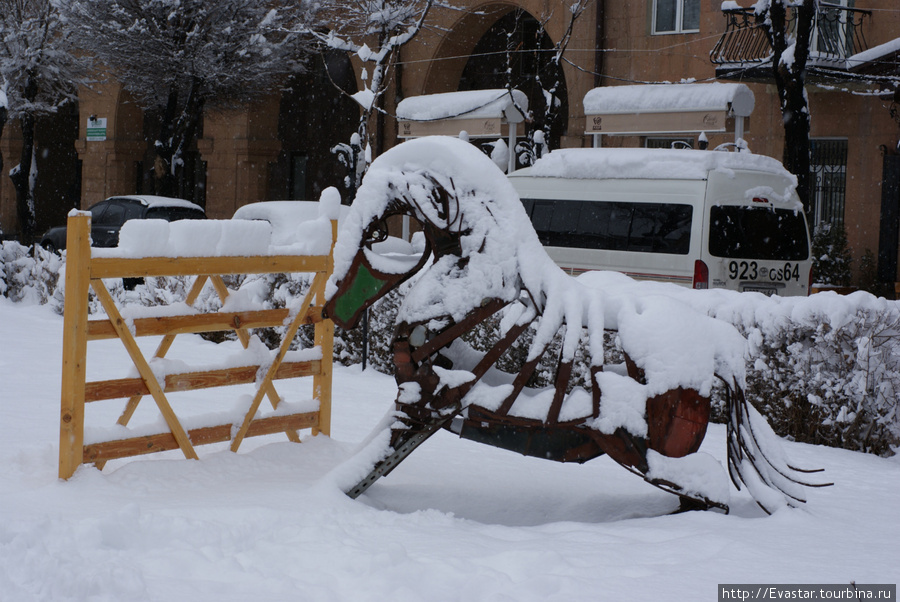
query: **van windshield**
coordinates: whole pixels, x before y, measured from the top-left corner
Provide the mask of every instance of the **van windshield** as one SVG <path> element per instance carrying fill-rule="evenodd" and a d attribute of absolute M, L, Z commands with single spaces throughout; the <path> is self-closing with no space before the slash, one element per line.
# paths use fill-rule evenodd
<path fill-rule="evenodd" d="M 710 208 L 710 222 L 709 251 L 711 255 L 724 258 L 767 260 L 805 260 L 809 258 L 809 246 L 805 220 L 802 212 L 764 207 L 756 207 L 737 205 L 719 205 Z"/>
<path fill-rule="evenodd" d="M 523 203 L 542 244 L 546 246 L 685 255 L 689 254 L 692 216 L 693 209 L 690 205 L 654 203 L 529 199 L 522 199 Z"/>

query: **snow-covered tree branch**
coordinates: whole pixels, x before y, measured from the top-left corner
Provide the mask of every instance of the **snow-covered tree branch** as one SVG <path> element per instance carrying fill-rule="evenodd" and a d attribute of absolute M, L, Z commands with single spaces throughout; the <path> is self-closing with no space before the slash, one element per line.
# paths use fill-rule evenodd
<path fill-rule="evenodd" d="M 34 191 L 36 176 L 34 131 L 36 119 L 40 116 L 56 112 L 61 105 L 76 98 L 78 86 L 87 82 L 85 74 L 89 63 L 75 50 L 70 33 L 61 22 L 57 5 L 53 0 L 0 0 L 0 86 L 3 90 L 0 94 L 0 113 L 0 135 L 7 120 L 18 120 L 21 127 L 23 143 L 20 159 L 10 172 L 16 193 L 19 228 L 22 239 L 29 242 L 34 235 L 36 217 Z"/>
<path fill-rule="evenodd" d="M 524 156 L 523 163 L 529 164 L 550 150 L 549 145 L 552 124 L 557 120 L 562 103 L 559 97 L 560 89 L 563 83 L 562 61 L 572 37 L 576 23 L 593 0 L 575 0 L 564 4 L 568 17 L 566 29 L 562 36 L 552 45 L 549 69 L 545 69 L 548 81 L 543 80 L 539 71 L 536 76 L 536 84 L 540 87 L 543 103 L 539 103 L 532 112 L 533 126 L 528 139 L 521 145 Z M 547 25 L 555 13 L 550 12 L 542 16 L 540 22 L 539 33 L 544 35 Z"/>
<path fill-rule="evenodd" d="M 368 164 L 379 149 L 372 147 L 380 141 L 380 133 L 372 134 L 370 128 L 372 118 L 383 111 L 383 98 L 390 82 L 391 68 L 401 47 L 413 40 L 423 28 L 430 11 L 435 4 L 435 0 L 326 0 L 321 3 L 321 14 L 328 15 L 323 19 L 329 31 L 307 30 L 326 47 L 350 53 L 356 56 L 364 65 L 361 75 L 365 88 L 353 96 L 361 107 L 358 133 L 364 165 Z M 357 181 L 351 183 L 354 189 L 365 168 L 356 173 Z"/>
<path fill-rule="evenodd" d="M 305 58 L 310 52 L 309 39 L 296 33 L 309 16 L 306 3 L 287 0 L 58 0 L 64 5 L 66 18 L 77 33 L 82 46 L 101 61 L 146 110 L 157 111 L 160 116 L 160 127 L 154 142 L 156 151 L 154 172 L 157 194 L 173 196 L 181 173 L 183 153 L 197 137 L 204 109 L 230 108 L 253 101 L 277 88 L 288 75 L 302 71 Z"/>

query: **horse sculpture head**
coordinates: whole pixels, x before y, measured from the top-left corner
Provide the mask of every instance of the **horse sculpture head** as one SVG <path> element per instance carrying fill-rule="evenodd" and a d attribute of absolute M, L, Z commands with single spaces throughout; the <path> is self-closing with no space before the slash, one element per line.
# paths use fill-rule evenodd
<path fill-rule="evenodd" d="M 355 497 L 395 466 L 438 428 L 449 428 L 461 436 L 526 454 L 562 461 L 585 461 L 604 453 L 650 483 L 706 507 L 726 508 L 727 485 L 712 492 L 695 490 L 675 477 L 700 465 L 715 472 L 716 460 L 697 452 L 707 429 L 712 385 L 718 378 L 727 392 L 729 423 L 728 467 L 734 484 L 746 483 L 760 505 L 767 509 L 801 500 L 796 484 L 805 484 L 770 446 L 769 427 L 743 398 L 745 340 L 731 326 L 698 313 L 670 297 L 629 293 L 620 295 L 585 287 L 556 267 L 541 246 L 515 190 L 493 162 L 472 145 L 454 138 L 425 138 L 402 143 L 373 162 L 342 225 L 334 252 L 334 272 L 326 288 L 325 314 L 346 329 L 354 326 L 365 309 L 415 275 L 398 311 L 393 342 L 395 373 L 400 389 L 386 450 L 367 476 L 347 493 Z M 389 218 L 404 215 L 420 224 L 426 244 L 419 255 L 399 254 L 386 244 Z M 463 338 L 495 314 L 502 316 L 498 338 L 487 352 L 476 352 Z M 527 384 L 555 339 L 559 341 L 556 374 L 551 386 L 534 390 Z M 503 376 L 493 365 L 521 337 L 529 339 L 527 358 L 517 374 Z M 617 330 L 626 363 L 616 370 L 604 370 L 604 331 Z M 570 383 L 576 352 L 586 335 L 590 369 L 589 391 Z"/>
<path fill-rule="evenodd" d="M 519 264 L 525 248 L 540 249 L 540 245 L 515 191 L 499 169 L 472 145 L 453 138 L 433 138 L 407 141 L 374 161 L 343 224 L 335 251 L 335 270 L 327 291 L 329 301 L 325 311 L 342 328 L 355 324 L 363 310 L 416 273 L 422 272 L 414 288 L 407 294 L 399 320 L 418 321 L 448 316 L 457 320 L 488 299 L 516 300 L 523 285 L 527 286 L 526 267 Z M 416 259 L 386 252 L 379 244 L 386 240 L 388 218 L 405 215 L 419 224 L 426 240 L 424 252 Z M 553 265 L 547 256 L 539 252 L 536 274 Z"/>

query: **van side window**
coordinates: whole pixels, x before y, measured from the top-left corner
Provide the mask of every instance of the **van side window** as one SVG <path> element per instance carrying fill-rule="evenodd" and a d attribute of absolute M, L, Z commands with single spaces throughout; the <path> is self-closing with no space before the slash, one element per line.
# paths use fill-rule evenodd
<path fill-rule="evenodd" d="M 547 246 L 684 255 L 689 253 L 693 206 L 676 204 L 530 199 L 522 199 L 542 244 Z"/>
<path fill-rule="evenodd" d="M 724 258 L 743 259 L 800 261 L 808 259 L 809 255 L 808 239 L 804 215 L 800 212 L 789 210 L 737 205 L 719 205 L 710 208 L 710 222 L 709 251 L 711 255 Z"/>

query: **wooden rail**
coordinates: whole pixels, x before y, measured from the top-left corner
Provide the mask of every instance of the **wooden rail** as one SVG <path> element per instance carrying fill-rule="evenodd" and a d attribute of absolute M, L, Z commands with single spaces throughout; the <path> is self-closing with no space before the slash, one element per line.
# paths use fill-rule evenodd
<path fill-rule="evenodd" d="M 93 463 L 101 469 L 108 460 L 180 448 L 186 458 L 198 458 L 194 446 L 231 440 L 231 451 L 237 451 L 244 438 L 284 432 L 291 441 L 300 442 L 298 430 L 311 429 L 313 434 L 330 434 L 333 322 L 323 319 L 324 286 L 333 266 L 331 255 L 299 256 L 290 255 L 238 257 L 91 258 L 89 214 L 79 214 L 68 217 L 61 399 L 59 478 L 68 479 L 82 463 Z M 210 283 L 223 303 L 229 294 L 221 275 L 229 274 L 287 273 L 310 272 L 315 274 L 307 295 L 297 308 L 185 314 L 125 320 L 102 280 L 108 278 L 159 276 L 197 276 L 184 301 L 192 307 L 205 285 Z M 250 345 L 250 328 L 287 326 L 281 343 L 265 364 L 170 373 L 158 380 L 135 340 L 139 337 L 163 336 L 152 358 L 164 358 L 178 334 L 233 330 L 245 349 Z M 168 393 L 245 384 L 259 385 L 247 409 L 238 422 L 185 429 L 167 397 Z M 118 338 L 123 344 L 140 376 L 86 382 L 87 342 Z M 256 417 L 262 400 L 267 396 L 274 411 L 282 400 L 274 386 L 274 380 L 313 376 L 312 397 L 317 410 Z M 84 444 L 85 403 L 113 399 L 127 400 L 117 424 L 127 428 L 115 430 L 109 440 Z M 127 427 L 141 400 L 150 395 L 164 419 L 169 432 L 131 435 Z M 286 361 L 288 350 L 300 326 L 313 323 L 315 351 L 296 361 Z M 89 295 L 92 289 L 106 312 L 106 319 L 88 319 Z M 331 222 L 332 242 L 336 236 L 337 221 Z"/>

